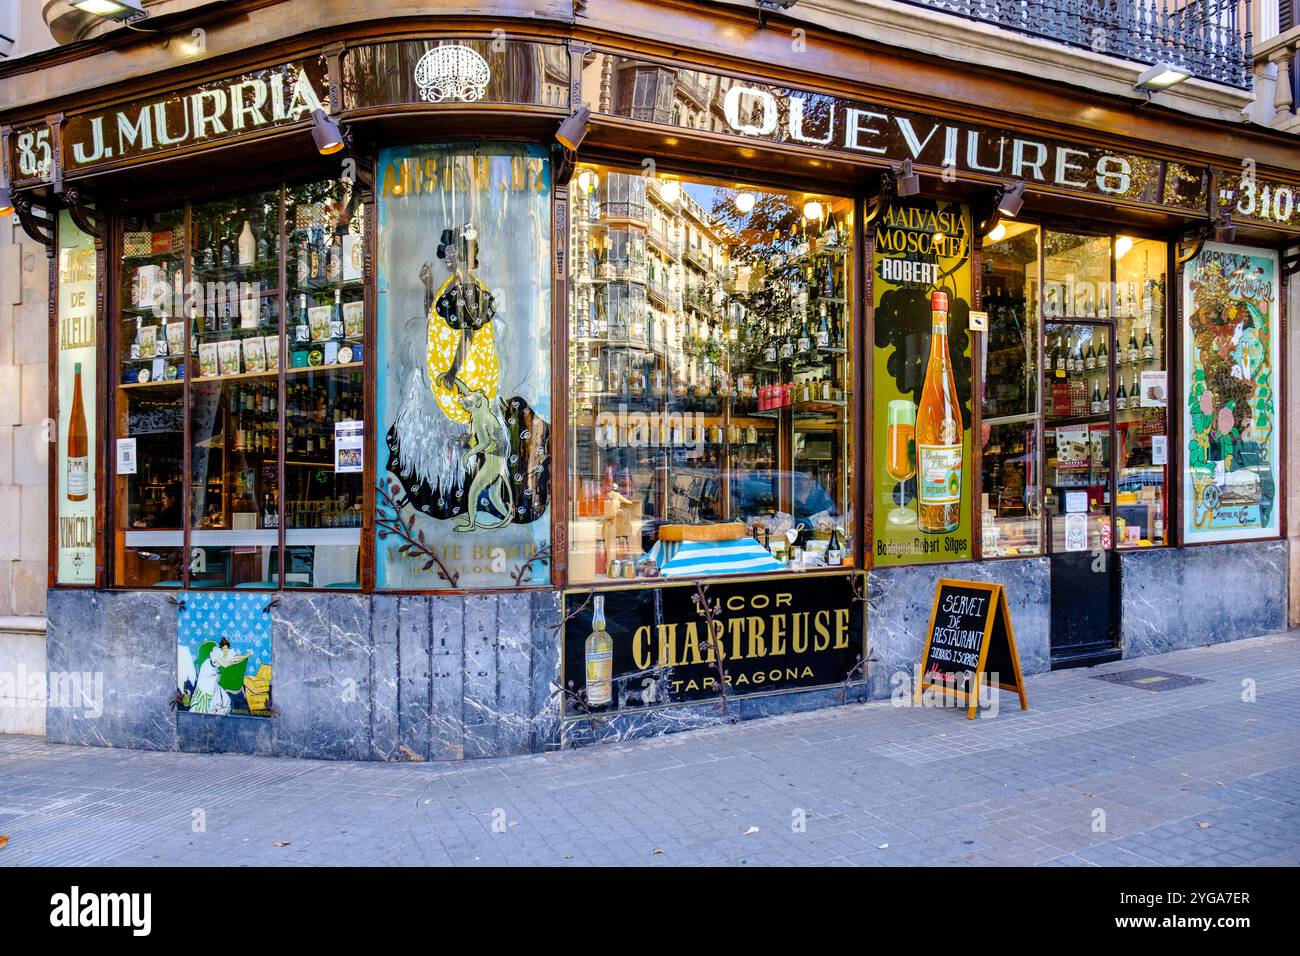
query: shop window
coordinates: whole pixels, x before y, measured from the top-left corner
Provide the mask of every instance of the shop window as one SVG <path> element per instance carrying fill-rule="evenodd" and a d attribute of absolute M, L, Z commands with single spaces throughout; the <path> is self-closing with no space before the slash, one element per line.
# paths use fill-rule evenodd
<path fill-rule="evenodd" d="M 279 365 L 268 371 L 266 360 L 267 338 L 278 357 L 280 333 L 280 195 L 278 191 L 193 206 L 191 268 L 196 287 L 203 290 L 198 368 L 189 386 L 190 530 L 191 587 L 279 586 L 279 570 L 272 558 L 279 546 L 277 491 L 279 484 Z"/>
<path fill-rule="evenodd" d="M 1096 353 L 1107 354 L 1115 340 L 1115 327 L 1111 320 L 1112 238 L 1044 230 L 1044 344 L 1053 366 L 1044 393 L 1044 447 L 1046 458 L 1044 503 L 1051 553 L 1108 548 L 1112 539 L 1110 397 L 1108 372 L 1096 368 Z"/>
<path fill-rule="evenodd" d="M 1115 335 L 1119 344 L 1109 349 L 1114 366 L 1117 457 L 1116 543 L 1121 548 L 1160 546 L 1169 542 L 1169 431 L 1166 332 L 1166 276 L 1168 249 L 1164 242 L 1120 236 L 1115 239 Z M 1097 349 L 1094 359 L 1102 359 L 1107 349 Z"/>
<path fill-rule="evenodd" d="M 548 152 L 541 147 L 489 144 L 400 147 L 381 151 L 377 186 L 381 229 L 377 242 L 378 366 L 383 371 L 377 385 L 376 587 L 390 589 L 544 586 L 550 582 L 551 413 L 551 168 Z M 602 315 L 610 301 L 589 295 L 580 308 L 588 315 Z"/>
<path fill-rule="evenodd" d="M 363 339 L 362 210 L 346 184 L 326 182 L 193 205 L 187 209 L 122 220 L 118 345 L 120 373 L 116 404 L 116 436 L 131 443 L 133 457 L 118 452 L 116 472 L 116 583 L 123 586 L 198 587 L 360 587 Z"/>
<path fill-rule="evenodd" d="M 628 227 L 632 247 L 655 246 L 662 265 L 643 263 L 616 282 L 574 273 L 570 350 L 572 479 L 569 574 L 575 584 L 639 577 L 739 573 L 846 564 L 852 561 L 851 439 L 850 284 L 852 202 L 845 199 L 746 188 L 700 181 L 655 179 L 604 167 L 583 167 L 575 178 L 572 262 L 583 262 L 605 244 L 619 210 L 610 197 L 650 195 L 664 210 L 646 228 Z M 596 300 L 620 306 L 589 316 L 585 303 Z"/>
<path fill-rule="evenodd" d="M 355 588 L 360 586 L 361 525 L 364 499 L 363 472 L 365 325 L 361 242 L 364 222 L 360 204 L 350 206 L 332 183 L 313 183 L 288 189 L 286 197 L 286 298 L 290 311 L 286 321 L 289 354 L 285 372 L 284 491 L 285 584 L 291 586 L 310 580 L 314 587 Z"/>
<path fill-rule="evenodd" d="M 183 587 L 185 561 L 184 518 L 186 500 L 184 378 L 198 342 L 186 336 L 183 299 L 186 249 L 183 208 L 121 219 L 121 254 L 117 294 L 118 302 L 115 421 L 112 429 L 118 451 L 115 472 L 115 584 L 132 587 Z"/>
<path fill-rule="evenodd" d="M 1038 428 L 1039 381 L 1038 326 L 1040 246 L 1039 227 L 1013 221 L 1000 224 L 983 241 L 983 306 L 989 317 L 980 377 L 982 462 L 981 521 L 984 557 L 1040 554 L 1042 550 L 1041 533 Z"/>

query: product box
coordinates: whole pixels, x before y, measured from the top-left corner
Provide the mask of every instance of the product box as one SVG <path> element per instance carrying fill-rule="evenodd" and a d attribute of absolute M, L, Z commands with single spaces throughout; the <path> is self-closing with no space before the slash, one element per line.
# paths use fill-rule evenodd
<path fill-rule="evenodd" d="M 330 338 L 330 323 L 332 310 L 331 306 L 325 305 L 307 308 L 311 338 L 312 342 L 322 342 Z"/>
<path fill-rule="evenodd" d="M 280 337 L 277 335 L 269 335 L 264 337 L 265 367 L 267 371 L 278 371 L 280 367 Z"/>
<path fill-rule="evenodd" d="M 253 336 L 242 340 L 244 371 L 249 372 L 263 372 L 266 368 L 266 357 L 263 337 Z"/>
<path fill-rule="evenodd" d="M 239 339 L 231 339 L 217 343 L 218 349 L 220 373 L 224 375 L 233 374 L 239 374 L 241 370 L 241 348 Z"/>

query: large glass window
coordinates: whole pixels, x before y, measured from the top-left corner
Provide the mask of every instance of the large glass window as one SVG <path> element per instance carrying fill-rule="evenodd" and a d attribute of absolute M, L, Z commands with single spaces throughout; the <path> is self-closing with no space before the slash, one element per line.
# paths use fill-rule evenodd
<path fill-rule="evenodd" d="M 1163 242 L 1119 236 L 1115 240 L 1115 344 L 1108 349 L 1115 366 L 1114 402 L 1117 433 L 1117 545 L 1121 548 L 1157 546 L 1169 543 L 1168 501 L 1169 477 L 1168 381 L 1165 327 L 1167 245 Z M 1100 360 L 1107 350 L 1103 347 L 1095 353 Z"/>
<path fill-rule="evenodd" d="M 187 355 L 197 349 L 197 341 L 185 333 L 185 211 L 177 209 L 122 219 L 117 297 L 118 304 L 115 420 L 112 430 L 116 440 L 114 551 L 115 584 L 132 587 L 182 587 L 184 571 L 184 503 L 186 493 L 183 402 Z"/>
<path fill-rule="evenodd" d="M 981 370 L 982 475 L 981 522 L 984 557 L 1041 554 L 1039 497 L 1038 424 L 1039 367 L 1038 362 L 1038 309 L 1039 305 L 1040 229 L 1030 224 L 1006 222 L 983 239 L 983 306 L 989 317 Z"/>
<path fill-rule="evenodd" d="M 124 220 L 118 341 L 120 366 L 116 434 L 129 444 L 130 455 L 119 446 L 116 464 L 116 584 L 199 588 L 360 587 L 360 538 L 364 428 L 362 411 L 365 326 L 361 246 L 363 217 L 347 183 L 324 182 L 192 205 L 187 209 Z"/>
<path fill-rule="evenodd" d="M 572 487 L 569 570 L 575 584 L 636 577 L 732 573 L 847 564 L 852 560 L 851 525 L 850 333 L 852 202 L 846 199 L 641 175 L 604 167 L 583 166 L 574 178 L 572 323 L 570 341 Z M 611 255 L 617 267 L 601 271 Z"/>

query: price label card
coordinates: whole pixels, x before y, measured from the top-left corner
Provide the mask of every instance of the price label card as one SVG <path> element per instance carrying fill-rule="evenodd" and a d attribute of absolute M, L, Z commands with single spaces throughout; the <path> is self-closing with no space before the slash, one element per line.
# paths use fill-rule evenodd
<path fill-rule="evenodd" d="M 137 473 L 137 440 L 133 438 L 125 438 L 116 440 L 116 475 L 133 475 Z"/>
<path fill-rule="evenodd" d="M 969 314 L 969 329 L 972 331 L 987 331 L 988 323 L 988 313 L 985 311 L 971 311 Z"/>
<path fill-rule="evenodd" d="M 1168 464 L 1168 436 L 1164 435 L 1152 435 L 1152 466 Z"/>
<path fill-rule="evenodd" d="M 1087 493 L 1083 491 L 1071 491 L 1066 493 L 1065 498 L 1065 509 L 1067 514 L 1087 513 L 1087 505 Z"/>
<path fill-rule="evenodd" d="M 348 420 L 335 423 L 335 472 L 340 473 L 359 473 L 363 471 L 364 435 L 364 422 Z"/>

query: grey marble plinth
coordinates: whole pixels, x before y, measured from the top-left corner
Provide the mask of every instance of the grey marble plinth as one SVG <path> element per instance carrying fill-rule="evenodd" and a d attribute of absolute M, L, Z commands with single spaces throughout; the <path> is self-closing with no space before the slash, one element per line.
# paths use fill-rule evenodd
<path fill-rule="evenodd" d="M 177 687 L 176 609 L 165 592 L 99 592 L 84 590 L 50 590 L 47 597 L 47 661 L 51 690 L 46 723 L 46 738 L 54 742 L 168 751 L 175 748 L 175 720 L 169 704 Z"/>
<path fill-rule="evenodd" d="M 872 569 L 868 578 L 868 685 L 871 699 L 889 699 L 901 687 L 912 687 L 924 647 L 937 580 L 947 578 L 1002 584 L 1006 590 L 1022 672 L 1028 674 L 1050 669 L 1050 566 L 1047 558 L 1024 558 L 973 563 L 930 565 Z"/>
<path fill-rule="evenodd" d="M 1285 541 L 1221 544 L 1175 549 L 1121 553 L 1120 577 L 1122 598 L 1121 645 L 1126 658 L 1263 635 L 1286 629 L 1288 561 Z"/>

